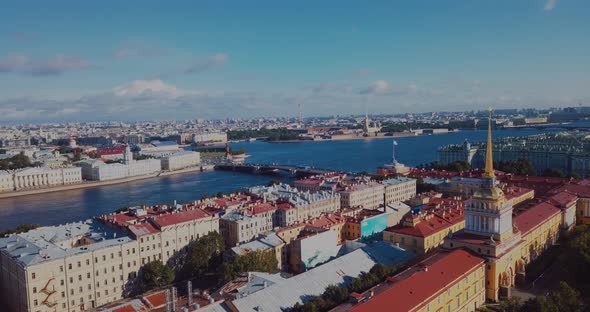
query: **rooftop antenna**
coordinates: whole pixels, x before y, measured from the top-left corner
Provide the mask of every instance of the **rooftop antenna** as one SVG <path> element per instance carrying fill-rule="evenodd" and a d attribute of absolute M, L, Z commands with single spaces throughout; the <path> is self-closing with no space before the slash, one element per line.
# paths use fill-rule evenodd
<path fill-rule="evenodd" d="M 302 103 L 298 103 L 299 115 L 299 120 L 298 120 L 300 128 L 304 127 L 303 126 L 302 119 L 302 109 L 303 105 Z"/>
<path fill-rule="evenodd" d="M 166 312 L 171 312 L 171 304 L 170 295 L 170 291 L 171 290 L 167 289 L 165 291 L 166 308 Z"/>
<path fill-rule="evenodd" d="M 192 282 L 190 280 L 187 282 L 188 296 L 188 307 L 190 308 L 192 305 L 192 299 L 193 293 L 192 286 Z"/>
<path fill-rule="evenodd" d="M 177 291 L 176 287 L 172 287 L 172 312 L 177 312 Z"/>

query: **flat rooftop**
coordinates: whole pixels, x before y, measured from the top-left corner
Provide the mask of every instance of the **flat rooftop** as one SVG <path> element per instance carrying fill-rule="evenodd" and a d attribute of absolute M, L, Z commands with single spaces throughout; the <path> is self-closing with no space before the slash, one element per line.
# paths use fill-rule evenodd
<path fill-rule="evenodd" d="M 112 227 L 107 226 L 96 220 L 89 219 L 89 220 L 56 226 L 41 227 L 24 233 L 14 234 L 4 238 L 0 238 L 0 251 L 7 253 L 25 266 L 46 262 L 88 252 L 121 244 L 131 241 L 132 239 L 123 232 Z"/>

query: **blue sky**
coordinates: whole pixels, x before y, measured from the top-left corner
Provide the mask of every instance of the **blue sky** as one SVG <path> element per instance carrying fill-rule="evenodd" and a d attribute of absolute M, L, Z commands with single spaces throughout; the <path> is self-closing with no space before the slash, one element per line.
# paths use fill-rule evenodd
<path fill-rule="evenodd" d="M 303 105 L 304 115 L 322 115 L 362 113 L 366 104 L 372 113 L 389 113 L 478 109 L 493 105 L 497 107 L 542 107 L 590 104 L 590 0 L 403 1 L 57 1 L 1 1 L 0 6 L 0 122 L 28 121 L 178 119 L 297 115 L 297 104 Z"/>

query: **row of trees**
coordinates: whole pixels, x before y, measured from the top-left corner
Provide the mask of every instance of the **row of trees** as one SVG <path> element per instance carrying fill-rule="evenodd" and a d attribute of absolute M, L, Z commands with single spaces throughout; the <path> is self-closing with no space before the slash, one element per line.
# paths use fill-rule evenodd
<path fill-rule="evenodd" d="M 347 301 L 353 292 L 360 293 L 364 292 L 382 282 L 388 277 L 397 274 L 401 268 L 400 266 L 388 266 L 381 264 L 376 264 L 366 273 L 362 273 L 359 277 L 352 279 L 352 281 L 345 286 L 333 285 L 327 287 L 322 295 L 312 297 L 303 304 L 298 303 L 289 310 L 292 312 L 317 311 L 328 311 L 341 304 Z"/>
<path fill-rule="evenodd" d="M 537 174 L 536 170 L 530 160 L 522 159 L 510 160 L 494 161 L 494 168 L 497 170 L 516 175 L 521 175 L 536 176 Z M 455 161 L 448 164 L 444 164 L 437 161 L 422 167 L 433 168 L 431 169 L 463 172 L 473 170 L 471 164 L 465 161 Z M 574 173 L 567 175 L 560 169 L 556 168 L 547 168 L 542 174 L 541 176 L 550 177 L 570 177 L 579 178 L 579 176 Z"/>
<path fill-rule="evenodd" d="M 494 162 L 494 168 L 501 171 L 517 175 L 522 175 L 535 176 L 537 173 L 534 167 L 530 161 L 524 159 L 515 160 L 497 161 Z"/>
<path fill-rule="evenodd" d="M 222 236 L 216 232 L 211 232 L 197 239 L 185 248 L 174 255 L 167 264 L 157 261 L 152 262 L 144 266 L 140 273 L 143 287 L 138 291 L 145 291 L 150 289 L 164 286 L 176 281 L 199 278 L 202 279 L 205 277 L 216 284 L 231 280 L 249 271 L 277 272 L 278 262 L 274 253 L 259 251 L 249 253 L 245 255 L 237 256 L 225 262 L 223 256 L 226 247 Z"/>
<path fill-rule="evenodd" d="M 397 122 L 393 123 L 385 123 L 382 128 L 380 132 L 401 132 L 408 131 L 412 129 L 437 128 L 435 129 L 445 128 L 450 130 L 448 125 L 428 123 L 422 122 L 410 122 L 404 123 Z"/>
<path fill-rule="evenodd" d="M 197 239 L 185 248 L 179 251 L 165 264 L 160 261 L 153 261 L 143 266 L 140 272 L 140 277 L 142 281 L 141 286 L 135 291 L 144 292 L 151 289 L 165 286 L 175 281 L 179 281 L 203 276 L 208 273 L 215 272 L 218 270 L 222 262 L 222 253 L 226 250 L 223 238 L 218 232 L 211 232 Z"/>
<path fill-rule="evenodd" d="M 455 161 L 451 163 L 447 164 L 444 164 L 440 162 L 436 161 L 425 167 L 428 167 L 437 170 L 455 171 L 462 172 L 473 170 L 471 164 L 465 161 Z"/>
<path fill-rule="evenodd" d="M 3 159 L 0 160 L 0 170 L 12 170 L 35 166 L 33 165 L 36 165 L 30 161 L 30 158 L 22 153 L 20 153 L 16 155 L 9 158 Z"/>
<path fill-rule="evenodd" d="M 299 132 L 283 128 L 279 128 L 277 129 L 271 129 L 249 130 L 244 130 L 228 131 L 228 140 L 243 140 L 253 138 L 260 138 L 265 137 L 269 141 L 292 140 L 299 140 Z"/>
<path fill-rule="evenodd" d="M 558 289 L 550 293 L 546 296 L 537 296 L 529 299 L 523 302 L 517 297 L 512 297 L 500 303 L 499 310 L 503 312 L 581 312 L 585 310 L 580 303 L 580 293 L 565 282 L 561 281 Z M 489 308 L 481 308 L 477 310 L 481 312 L 495 311 Z"/>
<path fill-rule="evenodd" d="M 11 229 L 9 229 L 0 231 L 0 237 L 3 237 L 9 234 L 14 234 L 23 233 L 36 228 L 40 227 L 40 225 L 38 224 L 21 224 L 16 227 Z"/>
<path fill-rule="evenodd" d="M 550 265 L 554 265 L 561 268 L 565 271 L 561 278 L 567 281 L 560 281 L 559 288 L 545 296 L 538 296 L 521 303 L 517 298 L 515 298 L 502 302 L 500 306 L 500 311 L 511 312 L 573 312 L 590 311 L 590 306 L 585 307 L 581 304 L 590 302 L 590 253 L 590 225 L 579 225 L 566 237 L 562 240 L 562 244 L 555 246 L 556 250 L 551 253 L 545 253 L 530 265 L 536 265 L 540 263 L 547 263 L 545 269 Z M 544 257 L 550 257 L 549 261 L 544 261 Z"/>
<path fill-rule="evenodd" d="M 237 256 L 223 264 L 222 267 L 223 277 L 224 281 L 229 281 L 238 277 L 242 274 L 249 271 L 272 272 L 277 272 L 278 262 L 274 252 L 262 251 L 255 251 L 244 255 Z"/>

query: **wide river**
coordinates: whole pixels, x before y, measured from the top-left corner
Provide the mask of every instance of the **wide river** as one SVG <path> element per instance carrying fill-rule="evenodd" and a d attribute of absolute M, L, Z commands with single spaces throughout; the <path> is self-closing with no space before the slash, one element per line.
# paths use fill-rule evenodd
<path fill-rule="evenodd" d="M 204 194 L 212 194 L 237 190 L 244 187 L 268 183 L 272 177 L 229 172 L 215 172 L 211 171 L 148 179 L 122 184 L 4 199 L 0 199 L 0 230 L 13 227 L 23 223 L 36 223 L 44 225 L 55 225 L 90 218 L 96 215 L 109 213 L 121 207 L 142 204 L 170 203 L 174 200 L 185 202 L 201 198 Z M 364 171 L 373 171 L 378 167 L 391 161 L 392 139 L 333 141 L 290 143 L 244 142 L 232 144 L 232 148 L 244 147 L 251 156 L 247 162 L 258 163 L 273 163 L 314 166 L 320 168 L 357 172 Z M 461 143 L 466 139 L 471 142 L 486 140 L 486 132 L 479 130 L 469 130 L 446 134 L 401 138 L 397 138 L 396 157 L 399 162 L 412 166 L 431 162 L 437 160 L 437 148 L 446 144 Z M 494 130 L 494 137 L 521 136 L 540 133 L 541 131 L 532 129 Z M 552 132 L 557 130 L 547 129 L 542 132 Z"/>

